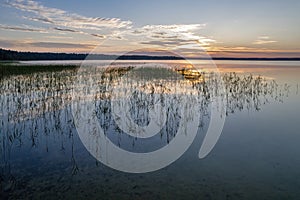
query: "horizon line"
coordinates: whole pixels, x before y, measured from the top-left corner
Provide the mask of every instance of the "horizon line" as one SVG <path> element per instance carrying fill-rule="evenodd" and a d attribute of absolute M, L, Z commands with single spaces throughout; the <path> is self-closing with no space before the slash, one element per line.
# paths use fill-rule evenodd
<path fill-rule="evenodd" d="M 20 51 L 9 49 L 0 48 L 0 53 L 7 52 L 11 52 L 21 54 L 38 54 L 40 55 L 47 54 L 71 56 L 86 56 L 90 55 L 95 56 L 99 56 L 115 58 L 117 57 L 121 60 L 131 60 L 129 59 L 136 60 L 161 60 L 165 59 L 170 60 L 183 60 L 187 59 L 196 60 L 210 60 L 208 59 L 217 60 L 247 60 L 268 61 L 300 61 L 300 57 L 216 57 L 212 56 L 208 57 L 183 57 L 168 55 L 156 55 L 138 54 L 120 55 L 116 53 L 116 54 L 97 53 L 93 54 L 87 53 L 82 53 L 70 52 L 66 53 L 60 52 L 49 52 L 27 51 Z M 78 59 L 74 58 L 72 59 L 61 59 L 64 60 L 83 60 L 86 58 L 82 59 Z M 106 60 L 103 58 L 98 58 L 96 59 L 89 59 L 92 60 Z M 44 59 L 28 59 L 31 60 L 46 60 Z M 11 60 L 20 61 L 20 59 L 8 59 Z M 6 61 L 5 60 L 0 57 L 1 62 L 2 61 Z M 52 60 L 54 59 L 50 59 L 48 60 Z"/>

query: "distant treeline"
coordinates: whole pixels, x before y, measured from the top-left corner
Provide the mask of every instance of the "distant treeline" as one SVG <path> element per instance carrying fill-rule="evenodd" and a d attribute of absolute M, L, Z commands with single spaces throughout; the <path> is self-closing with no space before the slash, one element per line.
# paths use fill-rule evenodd
<path fill-rule="evenodd" d="M 8 60 L 12 61 L 27 60 L 84 60 L 87 55 L 88 54 L 76 54 L 56 53 L 47 53 L 27 52 L 22 52 L 14 51 L 10 50 L 0 49 L 0 60 Z"/>
<path fill-rule="evenodd" d="M 173 56 L 160 56 L 138 55 L 124 55 L 120 56 L 116 55 L 94 54 L 88 54 L 66 53 L 58 53 L 26 52 L 22 52 L 10 50 L 2 49 L 0 47 L 0 61 L 18 61 L 41 60 L 85 60 L 86 58 L 90 60 L 113 60 L 117 59 L 124 60 L 181 60 L 185 58 Z M 219 57 L 213 57 L 212 60 L 267 60 L 281 60 L 286 61 L 291 60 L 300 60 L 300 58 L 241 58 Z M 191 59 L 210 59 L 208 58 L 188 58 Z"/>
<path fill-rule="evenodd" d="M 183 59 L 183 58 L 172 56 L 158 56 L 136 55 L 124 55 L 120 56 L 116 55 L 94 54 L 88 54 L 66 53 L 53 53 L 31 52 L 23 52 L 1 49 L 0 50 L 0 60 L 5 61 L 18 61 L 39 60 L 83 60 L 87 58 L 87 59 L 92 60 L 113 60 L 117 59 L 124 60 L 174 60 Z"/>

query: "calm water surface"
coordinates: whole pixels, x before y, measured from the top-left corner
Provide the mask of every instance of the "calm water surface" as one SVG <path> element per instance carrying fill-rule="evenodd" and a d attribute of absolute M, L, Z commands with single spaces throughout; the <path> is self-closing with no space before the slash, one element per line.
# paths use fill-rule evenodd
<path fill-rule="evenodd" d="M 210 109 L 214 94 L 222 92 L 214 85 L 218 80 L 213 72 L 204 69 L 196 72 L 180 61 L 122 61 L 104 69 L 109 61 L 93 64 L 99 66 L 98 73 L 85 73 L 86 80 L 97 80 L 92 91 L 81 86 L 78 81 L 78 69 L 67 69 L 26 73 L 2 73 L 0 88 L 0 195 L 1 199 L 72 199 L 76 198 L 99 199 L 278 199 L 300 199 L 300 96 L 299 92 L 300 76 L 300 62 L 283 62 L 217 61 L 225 89 L 226 120 L 221 136 L 212 151 L 203 159 L 198 159 L 198 152 L 208 128 L 211 114 Z M 121 148 L 133 152 L 147 152 L 157 150 L 170 143 L 176 135 L 182 117 L 178 110 L 180 106 L 179 98 L 189 92 L 192 87 L 191 94 L 198 97 L 189 104 L 199 104 L 199 123 L 196 138 L 186 152 L 172 164 L 162 169 L 148 173 L 134 174 L 117 171 L 104 165 L 92 156 L 81 141 L 74 123 L 72 107 L 80 98 L 93 102 L 97 119 L 110 141 Z M 153 106 L 155 101 L 168 105 L 166 123 L 158 134 L 148 139 L 140 138 L 128 135 L 118 127 L 116 120 L 112 116 L 111 102 L 123 95 L 121 91 L 133 91 L 129 99 L 129 115 L 137 125 L 142 126 L 149 124 L 149 107 Z M 25 62 L 19 65 L 81 64 L 77 62 Z M 127 77 L 129 71 L 135 78 L 135 83 L 120 82 L 121 78 Z M 112 94 L 112 86 L 118 87 L 118 97 Z M 197 67 L 206 66 L 202 61 L 194 61 Z M 141 70 L 135 70 L 135 66 L 142 66 Z M 170 68 L 161 68 L 161 64 Z"/>

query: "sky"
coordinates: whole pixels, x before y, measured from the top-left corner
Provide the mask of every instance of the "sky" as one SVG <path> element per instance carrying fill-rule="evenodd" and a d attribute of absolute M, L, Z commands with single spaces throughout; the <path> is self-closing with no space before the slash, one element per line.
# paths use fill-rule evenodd
<path fill-rule="evenodd" d="M 300 0 L 254 0 L 250 1 L 236 0 L 212 0 L 208 1 L 196 0 L 187 0 L 183 1 L 173 0 L 138 0 L 111 0 L 107 1 L 97 0 L 74 1 L 48 0 L 0 0 L 0 48 L 11 49 L 20 51 L 89 53 L 122 54 L 130 53 L 135 54 L 166 55 L 170 52 L 184 56 L 195 57 L 211 56 L 216 57 L 300 57 Z"/>

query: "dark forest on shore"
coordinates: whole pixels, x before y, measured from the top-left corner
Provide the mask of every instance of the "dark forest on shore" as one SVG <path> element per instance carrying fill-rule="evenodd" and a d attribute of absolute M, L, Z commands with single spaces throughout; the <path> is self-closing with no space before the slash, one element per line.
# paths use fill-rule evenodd
<path fill-rule="evenodd" d="M 113 60 L 117 59 L 122 60 L 182 60 L 186 58 L 172 56 L 161 56 L 139 55 L 120 55 L 122 56 L 117 55 L 95 54 L 71 53 L 58 53 L 46 52 L 48 53 L 42 52 L 24 52 L 9 50 L 4 49 L 0 48 L 0 61 L 28 61 L 33 60 L 31 61 L 38 60 L 83 60 L 87 58 L 87 55 L 89 60 Z M 275 58 L 244 58 L 222 57 L 212 57 L 213 60 L 248 60 L 277 61 L 275 60 L 282 61 L 295 61 L 300 60 L 300 58 L 279 58 L 281 57 Z M 210 59 L 208 58 L 204 58 L 198 57 L 200 58 L 188 58 L 191 59 Z"/>

